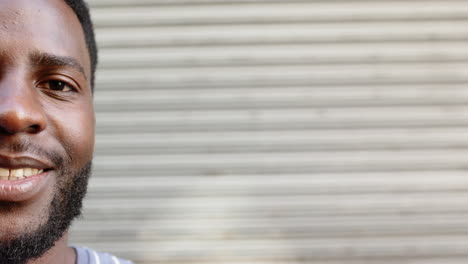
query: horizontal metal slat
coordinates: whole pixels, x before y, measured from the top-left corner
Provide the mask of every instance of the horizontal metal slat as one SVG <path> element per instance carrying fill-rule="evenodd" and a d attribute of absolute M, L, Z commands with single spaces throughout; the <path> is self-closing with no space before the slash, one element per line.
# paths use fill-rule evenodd
<path fill-rule="evenodd" d="M 247 67 L 201 68 L 195 71 L 189 68 L 181 69 L 158 69 L 102 70 L 97 77 L 97 87 L 103 89 L 121 87 L 126 89 L 152 87 L 171 85 L 176 84 L 187 87 L 193 87 L 189 83 L 207 85 L 212 87 L 216 84 L 234 86 L 241 86 L 247 84 L 254 87 L 258 83 L 273 83 L 277 81 L 277 85 L 285 82 L 291 84 L 296 82 L 327 83 L 343 83 L 347 82 L 351 84 L 355 82 L 363 83 L 390 82 L 409 83 L 417 81 L 421 81 L 437 83 L 441 81 L 447 82 L 466 81 L 468 77 L 468 71 L 464 63 L 447 63 L 438 65 L 418 64 L 364 65 L 334 66 L 281 66 Z"/>
<path fill-rule="evenodd" d="M 215 175 L 260 173 L 258 174 L 285 173 L 313 173 L 331 171 L 376 171 L 413 170 L 447 170 L 466 169 L 468 165 L 466 160 L 467 150 L 447 150 L 419 151 L 415 150 L 395 151 L 358 151 L 354 152 L 344 151 L 340 152 L 302 153 L 237 153 L 231 154 L 221 153 L 213 154 L 159 155 L 105 156 L 96 157 L 95 168 L 100 173 L 114 175 L 129 175 L 153 172 L 153 175 L 173 175 L 190 173 L 198 175 Z"/>
<path fill-rule="evenodd" d="M 124 27 L 133 26 L 164 25 L 183 25 L 216 24 L 277 23 L 300 22 L 315 23 L 335 21 L 364 21 L 395 20 L 399 21 L 410 20 L 447 19 L 465 18 L 468 14 L 468 7 L 453 1 L 441 3 L 428 1 L 424 4 L 414 2 L 378 2 L 374 3 L 364 2 L 356 2 L 350 3 L 342 2 L 320 3 L 314 2 L 304 3 L 280 3 L 260 4 L 255 2 L 248 4 L 237 4 L 227 9 L 225 5 L 189 6 L 158 6 L 156 2 L 150 7 L 133 6 L 97 8 L 93 9 L 93 14 L 95 18 L 95 22 L 98 27 L 114 26 L 120 26 Z"/>
<path fill-rule="evenodd" d="M 125 220 L 114 220 L 104 227 L 99 227 L 99 221 L 89 221 L 78 224 L 74 227 L 80 230 L 79 234 L 74 235 L 75 241 L 84 240 L 87 236 L 94 242 L 98 242 L 101 235 L 118 238 L 133 233 L 139 233 L 141 241 L 162 241 L 176 239 L 192 239 L 209 240 L 222 239 L 227 236 L 231 239 L 289 239 L 313 237 L 318 238 L 370 237 L 407 236 L 429 236 L 450 234 L 455 235 L 467 234 L 468 230 L 460 216 L 451 219 L 437 216 L 430 221 L 424 216 L 417 217 L 388 217 L 384 218 L 366 217 L 349 217 L 335 220 L 325 219 L 321 221 L 312 221 L 306 218 L 293 218 L 276 220 L 268 219 L 220 219 L 216 220 L 204 219 L 192 219 L 183 221 L 171 220 L 162 221 L 158 220 L 143 220 L 139 219 Z M 135 230 L 136 225 L 140 226 Z"/>
<path fill-rule="evenodd" d="M 353 86 L 338 88 L 312 87 L 252 88 L 248 89 L 236 88 L 212 89 L 208 88 L 202 89 L 163 89 L 145 90 L 134 89 L 120 90 L 97 89 L 95 95 L 95 109 L 100 112 L 119 112 L 126 111 L 130 112 L 149 111 L 190 110 L 217 110 L 242 109 L 246 110 L 267 109 L 302 108 L 353 107 L 359 107 L 372 106 L 376 107 L 389 106 L 422 106 L 433 105 L 434 107 L 464 105 L 468 104 L 468 91 L 460 85 L 454 85 L 408 86 L 382 87 L 377 86 L 367 87 L 353 87 Z"/>
<path fill-rule="evenodd" d="M 253 110 L 221 111 L 179 111 L 157 112 L 116 112 L 97 113 L 98 127 L 99 134 L 109 130 L 114 133 L 146 131 L 146 132 L 167 131 L 232 131 L 275 129 L 285 130 L 304 129 L 345 128 L 394 127 L 421 127 L 454 126 L 463 127 L 467 125 L 467 112 L 465 107 L 382 107 L 374 108 L 353 108 L 353 112 L 346 108 L 312 109 Z"/>
<path fill-rule="evenodd" d="M 265 65 L 290 65 L 353 64 L 376 63 L 380 64 L 430 62 L 436 63 L 447 62 L 462 62 L 468 60 L 468 50 L 463 43 L 373 43 L 351 43 L 349 44 L 310 45 L 275 45 L 240 47 L 201 47 L 133 48 L 107 48 L 100 51 L 102 58 L 100 65 L 100 69 L 134 67 L 144 68 L 203 67 L 216 66 L 220 67 L 240 65 L 246 66 Z"/>
<path fill-rule="evenodd" d="M 158 27 L 110 28 L 98 28 L 96 33 L 98 42 L 102 48 L 113 47 L 122 47 L 159 46 L 164 47 L 173 46 L 199 46 L 208 45 L 212 46 L 225 45 L 249 45 L 289 43 L 305 43 L 309 44 L 316 43 L 360 42 L 405 41 L 466 40 L 468 36 L 467 22 L 463 21 L 455 23 L 451 21 L 436 21 L 432 22 L 422 21 L 424 22 L 400 23 L 382 22 L 342 24 L 333 23 L 316 25 L 312 24 L 284 24 L 214 26 L 182 27 Z"/>
<path fill-rule="evenodd" d="M 199 132 L 172 134 L 155 133 L 149 134 L 130 134 L 98 135 L 96 151 L 97 155 L 109 155 L 158 154 L 195 153 L 227 153 L 270 152 L 278 153 L 300 151 L 319 151 L 390 149 L 426 149 L 430 151 L 436 149 L 446 149 L 467 148 L 466 135 L 466 129 L 392 129 L 344 130 L 292 131 L 247 132 L 243 131 L 235 132 Z"/>

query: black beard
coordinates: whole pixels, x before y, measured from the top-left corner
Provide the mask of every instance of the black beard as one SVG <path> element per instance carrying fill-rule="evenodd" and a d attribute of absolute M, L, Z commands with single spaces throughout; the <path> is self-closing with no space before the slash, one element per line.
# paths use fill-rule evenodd
<path fill-rule="evenodd" d="M 0 243 L 0 263 L 5 264 L 25 264 L 29 261 L 38 258 L 55 245 L 55 242 L 61 238 L 69 227 L 74 219 L 81 214 L 82 201 L 86 193 L 88 180 L 91 173 L 91 169 L 92 165 L 90 160 L 86 165 L 76 172 L 72 172 L 67 170 L 62 167 L 62 171 L 58 174 L 57 185 L 55 189 L 55 193 L 49 208 L 49 213 L 47 221 L 31 233 L 23 234 L 6 242 Z M 17 206 L 13 203 L 2 203 L 0 206 L 4 209 Z"/>

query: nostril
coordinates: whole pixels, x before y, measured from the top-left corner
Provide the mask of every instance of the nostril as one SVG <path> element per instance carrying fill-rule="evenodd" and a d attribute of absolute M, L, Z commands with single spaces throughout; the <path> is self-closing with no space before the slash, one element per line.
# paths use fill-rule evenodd
<path fill-rule="evenodd" d="M 41 126 L 37 124 L 29 126 L 28 131 L 30 133 L 36 133 L 40 131 L 41 131 Z"/>
<path fill-rule="evenodd" d="M 46 117 L 42 111 L 39 104 L 35 102 L 18 102 L 14 100 L 11 100 L 3 104 L 0 101 L 0 131 L 4 134 L 29 133 L 36 134 L 42 131 L 47 126 Z"/>
<path fill-rule="evenodd" d="M 0 134 L 5 135 L 10 135 L 15 133 L 7 129 L 3 126 L 0 125 Z"/>

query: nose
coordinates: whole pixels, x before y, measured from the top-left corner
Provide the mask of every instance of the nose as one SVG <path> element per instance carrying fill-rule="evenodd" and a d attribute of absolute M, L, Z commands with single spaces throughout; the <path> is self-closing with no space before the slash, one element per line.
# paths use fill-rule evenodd
<path fill-rule="evenodd" d="M 26 133 L 35 134 L 44 130 L 46 126 L 46 119 L 39 98 L 40 96 L 35 89 L 19 78 L 3 78 L 0 81 L 0 135 L 12 135 L 20 133 Z"/>

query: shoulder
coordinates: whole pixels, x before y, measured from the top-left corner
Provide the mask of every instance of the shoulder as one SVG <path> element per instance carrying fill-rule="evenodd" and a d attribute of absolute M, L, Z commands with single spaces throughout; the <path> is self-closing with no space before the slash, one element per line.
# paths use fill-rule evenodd
<path fill-rule="evenodd" d="M 72 248 L 74 248 L 77 255 L 77 264 L 133 264 L 133 263 L 127 260 L 121 259 L 114 256 L 110 254 L 106 253 L 99 252 L 88 248 L 76 246 L 72 246 Z"/>

